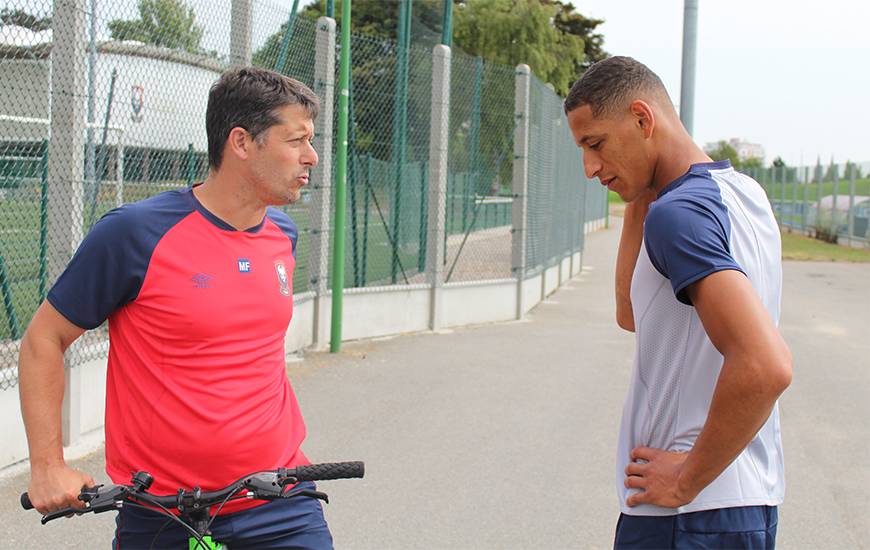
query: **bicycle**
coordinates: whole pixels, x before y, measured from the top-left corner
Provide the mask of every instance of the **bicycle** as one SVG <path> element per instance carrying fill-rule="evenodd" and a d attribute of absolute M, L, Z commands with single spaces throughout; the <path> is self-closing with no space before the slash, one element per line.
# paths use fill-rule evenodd
<path fill-rule="evenodd" d="M 44 515 L 41 521 L 43 525 L 55 519 L 68 516 L 119 510 L 126 505 L 158 512 L 181 525 L 190 535 L 188 542 L 188 550 L 229 550 L 227 546 L 212 539 L 210 528 L 225 504 L 231 500 L 244 499 L 271 500 L 305 497 L 316 498 L 328 503 L 328 495 L 319 491 L 302 488 L 286 488 L 301 482 L 354 478 L 362 478 L 364 474 L 364 462 L 326 463 L 256 472 L 243 477 L 223 488 L 205 493 L 198 486 L 191 490 L 178 489 L 177 494 L 161 496 L 147 492 L 154 480 L 148 472 L 140 471 L 134 473 L 130 485 L 116 484 L 83 488 L 78 498 L 85 503 L 85 508 L 66 508 Z M 33 508 L 26 491 L 19 499 L 25 511 Z M 217 509 L 212 515 L 209 510 L 216 505 Z M 171 508 L 179 511 L 178 515 L 171 513 Z"/>

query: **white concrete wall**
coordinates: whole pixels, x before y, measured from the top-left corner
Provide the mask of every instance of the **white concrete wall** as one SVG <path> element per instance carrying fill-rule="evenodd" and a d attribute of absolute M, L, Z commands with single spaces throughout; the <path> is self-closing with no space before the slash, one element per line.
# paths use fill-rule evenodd
<path fill-rule="evenodd" d="M 446 285 L 443 289 L 443 322 L 445 327 L 450 327 L 511 320 L 515 318 L 517 293 L 516 288 L 517 284 L 516 280 L 506 280 L 489 282 L 478 284 L 462 284 Z"/>
<path fill-rule="evenodd" d="M 3 443 L 0 447 L 0 468 L 20 461 L 28 456 L 25 429 L 22 421 L 18 390 L 14 388 L 0 391 L 0 429 L 3 435 Z"/>
<path fill-rule="evenodd" d="M 525 280 L 522 283 L 524 314 L 527 313 L 542 300 L 542 286 L 543 274 L 538 274 Z"/>
<path fill-rule="evenodd" d="M 97 429 L 101 429 L 104 424 L 106 387 L 107 359 L 97 359 L 76 367 L 80 371 L 81 381 L 81 406 L 79 419 L 80 425 L 80 435 Z"/>
<path fill-rule="evenodd" d="M 555 265 L 546 269 L 544 272 L 544 282 L 543 293 L 544 297 L 548 296 L 554 292 L 559 287 L 559 266 Z"/>

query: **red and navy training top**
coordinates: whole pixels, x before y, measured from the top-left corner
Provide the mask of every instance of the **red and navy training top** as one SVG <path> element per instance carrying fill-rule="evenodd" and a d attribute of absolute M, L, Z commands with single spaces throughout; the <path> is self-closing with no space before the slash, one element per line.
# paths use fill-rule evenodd
<path fill-rule="evenodd" d="M 270 207 L 260 225 L 240 232 L 210 213 L 198 202 L 190 189 L 171 191 L 110 211 L 94 226 L 46 298 L 68 321 L 89 330 L 108 320 L 110 340 L 105 420 L 107 473 L 115 483 L 129 483 L 131 471 L 144 470 L 154 475 L 153 493 L 170 495 L 180 488 L 218 489 L 250 472 L 309 463 L 299 448 L 305 436 L 304 423 L 285 371 L 285 334 L 293 313 L 292 280 L 298 231 L 290 217 Z M 251 501 L 228 502 L 222 513 L 251 507 Z"/>

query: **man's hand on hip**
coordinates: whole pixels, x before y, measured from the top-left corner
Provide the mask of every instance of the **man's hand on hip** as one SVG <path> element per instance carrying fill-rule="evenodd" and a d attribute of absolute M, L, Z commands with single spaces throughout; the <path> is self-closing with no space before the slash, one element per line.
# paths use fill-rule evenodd
<path fill-rule="evenodd" d="M 650 504 L 670 508 L 676 508 L 692 501 L 698 492 L 692 493 L 681 486 L 680 477 L 684 463 L 689 455 L 685 452 L 674 452 L 644 447 L 637 447 L 630 452 L 632 461 L 626 468 L 626 478 L 624 483 L 627 488 L 641 489 L 627 498 L 626 504 L 631 507 L 641 504 Z"/>

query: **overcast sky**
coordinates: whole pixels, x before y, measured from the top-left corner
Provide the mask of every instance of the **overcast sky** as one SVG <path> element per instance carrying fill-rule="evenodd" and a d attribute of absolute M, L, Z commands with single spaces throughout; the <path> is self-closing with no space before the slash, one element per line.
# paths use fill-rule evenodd
<path fill-rule="evenodd" d="M 768 162 L 780 155 L 788 164 L 814 163 L 818 154 L 826 164 L 833 154 L 836 162 L 870 160 L 870 3 L 858 0 L 826 0 L 819 2 L 776 0 L 699 0 L 694 136 L 698 144 L 736 137 L 764 146 Z M 572 0 L 580 13 L 607 21 L 598 28 L 605 37 L 605 49 L 613 55 L 629 55 L 646 64 L 662 78 L 674 102 L 679 104 L 684 0 Z"/>

